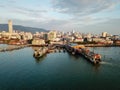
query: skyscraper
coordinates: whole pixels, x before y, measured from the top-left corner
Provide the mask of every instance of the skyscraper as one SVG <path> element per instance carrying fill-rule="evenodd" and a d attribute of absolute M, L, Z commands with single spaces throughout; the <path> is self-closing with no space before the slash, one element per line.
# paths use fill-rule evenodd
<path fill-rule="evenodd" d="M 12 20 L 9 20 L 8 23 L 9 33 L 11 34 L 13 31 Z"/>

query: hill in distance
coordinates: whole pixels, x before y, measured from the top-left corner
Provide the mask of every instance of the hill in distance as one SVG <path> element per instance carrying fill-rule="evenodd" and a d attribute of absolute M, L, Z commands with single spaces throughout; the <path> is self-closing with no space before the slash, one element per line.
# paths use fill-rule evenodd
<path fill-rule="evenodd" d="M 18 25 L 13 25 L 13 30 L 23 31 L 28 32 L 34 33 L 37 32 L 48 32 L 48 30 L 40 28 L 29 27 Z M 4 31 L 8 32 L 8 24 L 0 24 L 0 31 Z"/>

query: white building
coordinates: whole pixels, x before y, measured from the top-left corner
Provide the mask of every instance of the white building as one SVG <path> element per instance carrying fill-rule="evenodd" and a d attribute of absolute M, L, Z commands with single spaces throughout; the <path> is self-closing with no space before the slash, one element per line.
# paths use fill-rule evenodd
<path fill-rule="evenodd" d="M 57 36 L 57 32 L 55 31 L 50 31 L 48 34 L 48 40 L 52 40 L 51 41 L 55 39 L 56 39 Z"/>
<path fill-rule="evenodd" d="M 32 45 L 45 45 L 45 41 L 42 39 L 36 39 L 38 38 L 34 39 L 32 42 Z"/>
<path fill-rule="evenodd" d="M 77 38 L 73 41 L 76 42 L 83 42 L 85 40 L 82 38 Z"/>
<path fill-rule="evenodd" d="M 29 40 L 33 39 L 33 37 L 32 33 L 28 32 L 24 33 L 21 34 L 23 40 Z"/>
<path fill-rule="evenodd" d="M 107 37 L 107 32 L 102 32 L 102 37 Z"/>
<path fill-rule="evenodd" d="M 105 42 L 105 39 L 101 38 L 93 38 L 93 41 L 98 42 Z"/>

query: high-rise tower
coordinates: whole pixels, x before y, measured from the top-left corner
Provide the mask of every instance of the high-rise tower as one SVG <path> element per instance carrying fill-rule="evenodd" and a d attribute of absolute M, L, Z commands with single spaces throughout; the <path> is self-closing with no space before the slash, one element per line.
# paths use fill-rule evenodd
<path fill-rule="evenodd" d="M 9 33 L 12 33 L 13 31 L 12 20 L 9 20 L 8 23 Z"/>

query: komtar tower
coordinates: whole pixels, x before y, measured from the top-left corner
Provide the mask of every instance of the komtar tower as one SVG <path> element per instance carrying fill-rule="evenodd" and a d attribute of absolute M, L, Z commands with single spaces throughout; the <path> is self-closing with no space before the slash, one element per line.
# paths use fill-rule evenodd
<path fill-rule="evenodd" d="M 9 33 L 12 34 L 13 30 L 12 20 L 9 20 L 8 23 Z"/>

